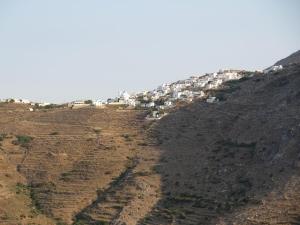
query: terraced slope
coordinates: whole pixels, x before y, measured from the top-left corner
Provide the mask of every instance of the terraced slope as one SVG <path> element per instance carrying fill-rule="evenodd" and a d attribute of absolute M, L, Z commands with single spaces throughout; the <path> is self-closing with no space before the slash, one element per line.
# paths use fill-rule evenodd
<path fill-rule="evenodd" d="M 29 184 L 33 201 L 42 213 L 55 220 L 70 224 L 80 219 L 83 214 L 92 216 L 94 211 L 104 214 L 103 210 L 94 209 L 94 201 L 99 202 L 98 198 L 102 198 L 115 189 L 122 189 L 116 186 L 116 180 L 120 180 L 126 193 L 112 197 L 121 202 L 115 206 L 109 207 L 106 213 L 112 215 L 104 218 L 99 215 L 93 220 L 97 222 L 110 221 L 122 216 L 121 209 L 126 210 L 125 204 L 127 205 L 134 201 L 138 203 L 143 198 L 149 198 L 148 208 L 144 206 L 139 212 L 131 217 L 126 216 L 125 221 L 137 220 L 155 204 L 156 194 L 155 190 L 159 188 L 159 177 L 149 175 L 146 180 L 139 175 L 144 170 L 150 174 L 151 166 L 157 158 L 157 153 L 149 146 L 151 142 L 146 139 L 143 131 L 148 126 L 144 122 L 144 112 L 109 109 L 83 109 L 73 110 L 67 109 L 42 112 L 29 112 L 25 109 L 20 107 L 11 110 L 12 117 L 10 118 L 9 108 L 14 106 L 9 104 L 1 106 L 1 131 L 14 137 L 18 135 L 27 136 L 33 138 L 25 145 L 16 145 L 5 146 L 6 157 L 24 179 Z M 152 181 L 157 187 L 153 189 L 144 190 Z M 110 206 L 110 202 L 102 202 L 101 207 Z M 124 175 L 133 177 L 122 181 Z M 137 192 L 139 182 L 142 188 Z M 136 193 L 143 192 L 137 198 Z M 121 208 L 115 213 L 118 206 Z M 84 209 L 93 209 L 88 211 Z"/>
<path fill-rule="evenodd" d="M 5 135 L 1 132 L 0 137 L 0 224 L 7 224 L 11 225 L 22 224 L 39 224 L 44 225 L 51 224 L 55 224 L 53 220 L 41 214 L 32 200 L 30 194 L 30 190 L 27 186 L 27 180 L 17 170 L 17 163 L 22 161 L 24 157 L 24 151 L 19 148 L 21 147 L 11 143 L 16 138 L 12 135 Z M 4 107 L 0 106 L 2 124 L 7 124 L 16 120 L 16 118 L 21 118 L 25 109 L 21 107 L 16 107 L 13 105 L 7 105 Z"/>
<path fill-rule="evenodd" d="M 150 214 L 139 223 L 144 224 L 269 224 L 300 224 L 300 192 L 299 188 L 300 172 L 300 66 L 289 66 L 283 71 L 230 83 L 227 89 L 218 93 L 223 95 L 223 101 L 213 104 L 199 102 L 180 109 L 161 120 L 152 133 L 160 140 L 161 158 L 157 170 L 162 177 L 162 198 Z"/>

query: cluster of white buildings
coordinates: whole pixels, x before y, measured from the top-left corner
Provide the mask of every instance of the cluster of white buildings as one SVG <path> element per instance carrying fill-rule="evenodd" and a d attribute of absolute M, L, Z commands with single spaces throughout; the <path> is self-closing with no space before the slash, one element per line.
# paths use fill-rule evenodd
<path fill-rule="evenodd" d="M 283 66 L 281 65 L 276 66 L 278 65 L 276 65 L 274 65 L 264 70 L 263 71 L 264 75 L 265 74 L 272 72 L 279 71 L 283 69 Z"/>
<path fill-rule="evenodd" d="M 164 84 L 155 89 L 151 91 L 146 91 L 133 94 L 130 94 L 126 92 L 121 92 L 118 98 L 111 100 L 110 98 L 105 104 L 121 104 L 130 106 L 134 107 L 147 108 L 154 108 L 158 110 L 162 110 L 174 107 L 177 102 L 183 101 L 190 102 L 198 98 L 207 98 L 205 91 L 211 89 L 216 89 L 220 87 L 226 81 L 238 79 L 242 78 L 245 71 L 237 70 L 220 70 L 219 72 L 206 74 L 199 76 L 193 76 L 187 79 L 178 81 L 170 84 Z"/>
<path fill-rule="evenodd" d="M 25 99 L 9 98 L 7 99 L 0 99 L 0 102 L 12 103 L 21 104 L 31 104 L 31 101 L 26 99 Z"/>
<path fill-rule="evenodd" d="M 75 101 L 68 103 L 68 106 L 72 108 L 78 108 L 92 106 L 103 108 L 109 105 L 124 106 L 135 108 L 148 108 L 152 109 L 153 115 L 152 117 L 159 117 L 160 112 L 173 107 L 179 102 L 189 102 L 200 98 L 204 99 L 209 103 L 213 103 L 219 101 L 215 97 L 207 96 L 206 91 L 220 88 L 224 82 L 240 79 L 246 75 L 250 71 L 226 69 L 213 73 L 209 73 L 198 76 L 192 76 L 187 79 L 168 84 L 164 84 L 151 91 L 146 91 L 130 94 L 126 91 L 120 92 L 118 97 L 104 101 L 98 100 L 94 101 L 90 100 L 85 100 Z M 25 99 L 0 99 L 0 102 L 12 102 L 20 104 L 26 104 L 37 105 L 43 107 L 52 104 L 48 103 L 35 103 Z M 273 66 L 261 72 L 266 73 L 274 71 L 282 70 L 282 66 Z"/>
<path fill-rule="evenodd" d="M 46 106 L 51 105 L 51 103 L 44 102 L 40 103 L 34 102 L 27 99 L 12 98 L 9 98 L 5 99 L 0 99 L 0 102 L 4 103 L 8 103 L 21 104 L 33 106 L 45 107 Z M 34 108 L 29 108 L 32 109 Z M 34 110 L 29 110 L 32 111 Z"/>
<path fill-rule="evenodd" d="M 164 84 L 155 89 L 151 91 L 144 91 L 132 94 L 125 91 L 120 92 L 118 97 L 104 101 L 99 100 L 93 101 L 82 100 L 70 102 L 68 106 L 72 108 L 78 108 L 87 107 L 93 105 L 93 106 L 102 108 L 108 106 L 108 105 L 113 106 L 126 106 L 134 108 L 149 108 L 157 110 L 163 110 L 171 108 L 175 106 L 177 102 L 183 101 L 190 102 L 197 98 L 205 98 L 207 97 L 205 93 L 206 90 L 219 88 L 223 83 L 229 80 L 238 79 L 242 78 L 244 71 L 238 70 L 220 70 L 219 72 L 206 74 L 199 76 L 192 76 L 187 79 L 168 84 Z"/>

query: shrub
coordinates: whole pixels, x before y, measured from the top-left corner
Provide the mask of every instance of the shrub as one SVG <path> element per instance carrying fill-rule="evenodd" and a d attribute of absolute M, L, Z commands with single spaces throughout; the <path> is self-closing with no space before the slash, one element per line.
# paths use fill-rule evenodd
<path fill-rule="evenodd" d="M 86 104 L 92 104 L 94 102 L 91 100 L 87 100 L 83 102 Z"/>
<path fill-rule="evenodd" d="M 129 138 L 129 134 L 124 134 L 120 136 L 124 137 L 125 139 L 128 138 Z"/>
<path fill-rule="evenodd" d="M 74 225 L 89 225 L 87 223 L 81 220 L 77 220 L 79 221 L 74 222 Z"/>
<path fill-rule="evenodd" d="M 23 194 L 30 195 L 30 188 L 29 190 L 28 186 L 18 182 L 16 185 L 16 194 Z"/>
<path fill-rule="evenodd" d="M 23 136 L 20 135 L 16 136 L 17 140 L 14 140 L 12 143 L 16 145 L 19 145 L 23 147 L 28 147 L 28 144 L 31 143 L 29 142 L 33 140 L 33 137 L 27 136 Z"/>
<path fill-rule="evenodd" d="M 141 146 L 147 146 L 148 144 L 144 142 L 139 142 L 138 145 Z"/>
<path fill-rule="evenodd" d="M 225 93 L 221 91 L 220 91 L 216 93 L 215 97 L 220 101 L 225 101 L 226 100 Z"/>
<path fill-rule="evenodd" d="M 96 127 L 92 129 L 94 130 L 93 131 L 97 134 L 98 134 L 103 130 L 100 128 Z"/>
<path fill-rule="evenodd" d="M 234 142 L 229 139 L 225 140 L 222 140 L 216 143 L 223 145 L 223 146 L 234 147 L 250 148 L 255 148 L 256 146 L 256 142 L 246 143 L 242 143 Z"/>
<path fill-rule="evenodd" d="M 60 180 L 62 180 L 66 182 L 70 181 L 71 179 L 70 175 L 72 174 L 69 172 L 65 172 L 61 174 L 61 176 Z"/>
<path fill-rule="evenodd" d="M 58 225 L 67 225 L 67 224 L 61 221 L 59 221 L 55 224 Z"/>
<path fill-rule="evenodd" d="M 121 135 L 125 140 L 126 141 L 132 141 L 133 140 L 130 136 L 129 134 L 125 134 Z"/>
<path fill-rule="evenodd" d="M 1 134 L 0 135 L 0 141 L 3 141 L 7 136 L 7 134 L 3 133 Z"/>
<path fill-rule="evenodd" d="M 138 171 L 140 172 L 136 172 L 135 175 L 138 176 L 149 176 L 153 174 L 153 172 L 149 171 Z"/>
<path fill-rule="evenodd" d="M 50 135 L 58 135 L 60 133 L 58 132 L 51 132 Z"/>
<path fill-rule="evenodd" d="M 251 188 L 252 187 L 252 183 L 250 179 L 246 177 L 242 176 L 238 176 L 236 179 L 238 183 L 239 182 L 241 184 L 245 185 L 247 187 Z"/>

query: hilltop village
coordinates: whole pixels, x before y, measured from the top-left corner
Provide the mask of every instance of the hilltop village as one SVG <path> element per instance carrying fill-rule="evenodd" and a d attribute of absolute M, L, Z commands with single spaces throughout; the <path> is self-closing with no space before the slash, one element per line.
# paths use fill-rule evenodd
<path fill-rule="evenodd" d="M 32 102 L 25 99 L 2 99 L 0 102 L 9 102 L 19 104 L 28 104 L 32 106 L 28 110 L 33 111 L 43 108 L 66 107 L 75 108 L 90 107 L 92 106 L 102 108 L 109 106 L 116 106 L 139 109 L 151 109 L 151 113 L 148 117 L 156 118 L 160 118 L 167 113 L 168 110 L 181 103 L 186 103 L 194 101 L 196 99 L 201 99 L 209 103 L 214 103 L 219 101 L 219 99 L 211 94 L 211 90 L 218 90 L 227 82 L 253 76 L 255 74 L 265 74 L 283 69 L 282 65 L 270 67 L 263 71 L 252 71 L 228 69 L 222 69 L 214 73 L 208 73 L 198 76 L 191 76 L 189 79 L 181 80 L 168 84 L 164 84 L 151 91 L 146 91 L 130 94 L 125 91 L 120 92 L 118 97 L 114 98 L 110 98 L 105 101 L 101 100 L 79 100 L 70 102 L 62 105 L 58 105 L 46 102 L 40 103 Z"/>

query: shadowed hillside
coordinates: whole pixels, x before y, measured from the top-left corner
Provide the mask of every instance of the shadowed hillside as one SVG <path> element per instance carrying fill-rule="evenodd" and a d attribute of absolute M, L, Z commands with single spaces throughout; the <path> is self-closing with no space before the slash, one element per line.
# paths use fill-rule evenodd
<path fill-rule="evenodd" d="M 160 162 L 156 167 L 156 171 L 161 175 L 163 196 L 157 205 L 147 217 L 142 220 L 140 224 L 300 224 L 300 119 L 300 66 L 292 66 L 280 72 L 257 76 L 237 82 L 232 87 L 233 91 L 219 91 L 224 95 L 220 103 L 212 104 L 198 102 L 182 108 L 159 121 L 151 133 L 159 139 L 161 154 Z"/>
<path fill-rule="evenodd" d="M 298 51 L 285 58 L 280 60 L 281 61 L 276 62 L 275 65 L 287 65 L 295 63 L 298 64 L 300 63 L 300 50 L 298 50 Z"/>

